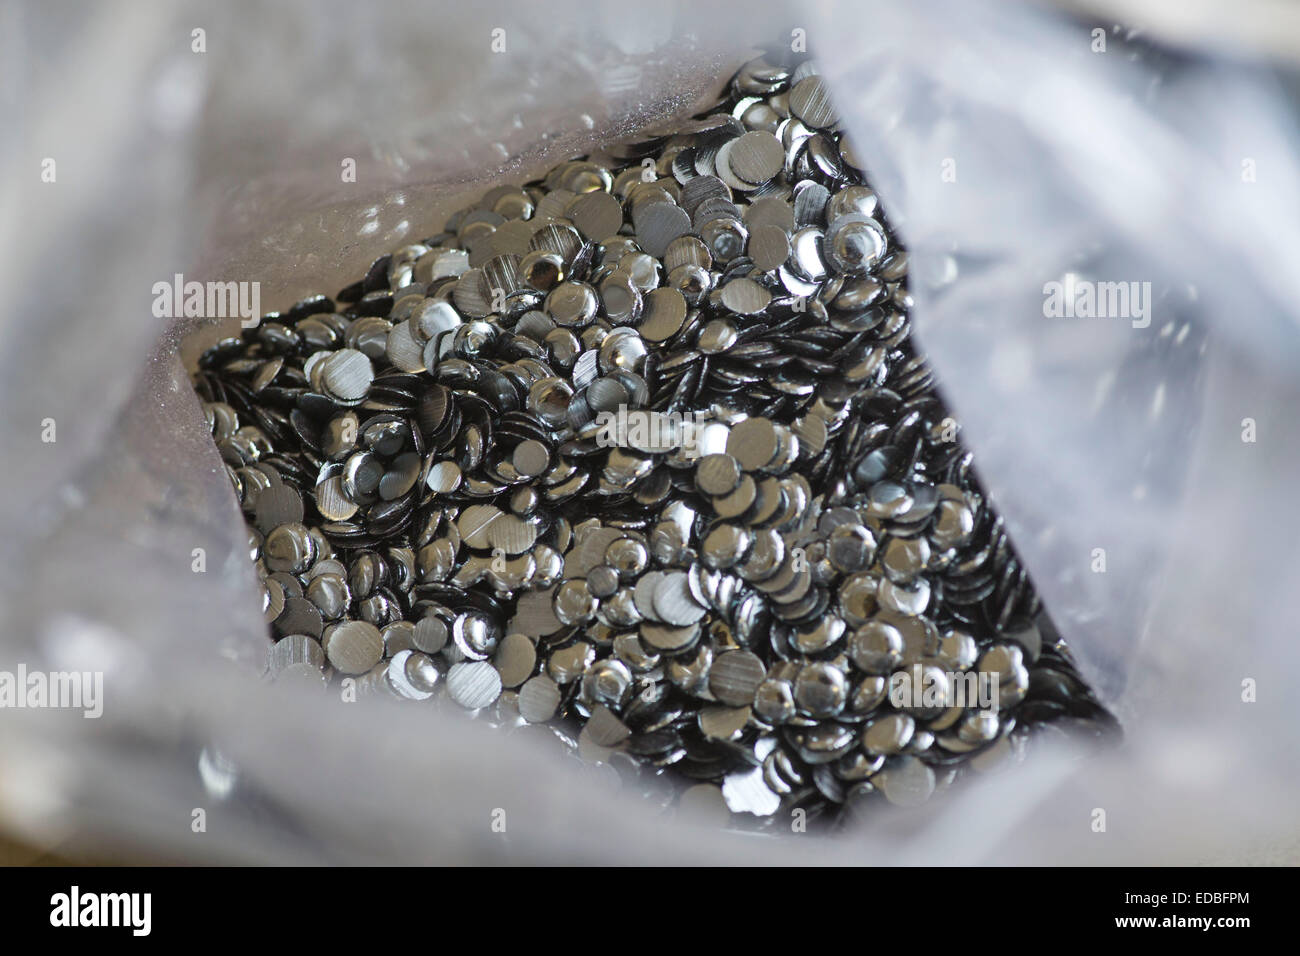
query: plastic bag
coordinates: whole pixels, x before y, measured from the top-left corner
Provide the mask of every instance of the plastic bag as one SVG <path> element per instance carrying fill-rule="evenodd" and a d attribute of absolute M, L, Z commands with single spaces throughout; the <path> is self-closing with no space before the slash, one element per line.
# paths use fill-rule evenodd
<path fill-rule="evenodd" d="M 30 839 L 71 851 L 230 862 L 1165 862 L 1257 858 L 1279 837 L 1293 842 L 1297 734 L 1286 691 L 1300 675 L 1289 632 L 1300 593 L 1289 559 L 1300 516 L 1288 499 L 1300 441 L 1295 420 L 1297 230 L 1286 216 L 1298 177 L 1289 107 L 1260 70 L 1197 50 L 1153 57 L 1104 28 L 1109 50 L 1096 53 L 1094 27 L 1020 4 L 926 1 L 732 11 L 697 5 L 548 5 L 545 18 L 532 11 L 331 4 L 156 9 L 138 4 L 6 6 L 0 22 L 9 112 L 22 133 L 0 145 L 5 280 L 12 293 L 0 329 L 0 428 L 6 454 L 0 548 L 1 666 L 104 671 L 104 715 L 11 709 L 0 716 L 0 822 Z M 753 839 L 674 816 L 607 788 L 531 734 L 509 734 L 430 708 L 350 705 L 262 682 L 266 645 L 240 515 L 181 365 L 220 332 L 151 318 L 152 285 L 173 278 L 260 281 L 263 309 L 341 286 L 406 236 L 431 235 L 459 203 L 484 187 L 701 107 L 754 45 L 796 38 L 802 30 L 891 215 L 912 251 L 916 325 L 984 479 L 1082 671 L 1127 724 L 1124 747 L 1083 759 L 1048 741 L 1019 769 L 975 778 L 929 806 L 828 838 Z M 1048 318 L 1044 287 L 1071 272 L 1087 280 L 1151 282 L 1150 326 L 1119 319 Z M 347 158 L 356 160 L 357 183 L 340 180 Z"/>

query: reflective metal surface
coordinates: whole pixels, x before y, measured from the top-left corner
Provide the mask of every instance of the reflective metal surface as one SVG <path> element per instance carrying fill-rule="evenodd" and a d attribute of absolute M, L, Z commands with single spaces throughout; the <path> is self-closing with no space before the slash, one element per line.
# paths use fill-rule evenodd
<path fill-rule="evenodd" d="M 507 728 L 554 722 L 557 742 L 585 761 L 616 766 L 627 785 L 650 792 L 659 776 L 681 784 L 681 802 L 751 826 L 786 826 L 794 810 L 829 822 L 881 802 L 912 806 L 948 786 L 986 753 L 1019 754 L 1033 725 L 1047 721 L 1098 737 L 1115 726 L 1079 679 L 976 475 L 910 331 L 906 252 L 842 136 L 816 66 L 773 53 L 744 66 L 717 107 L 678 128 L 558 165 L 537 182 L 497 187 L 427 240 L 397 249 L 334 299 L 316 295 L 205 353 L 195 382 L 245 512 L 272 635 L 269 674 L 354 681 L 359 693 L 478 712 Z M 956 699 L 957 690 L 991 686 L 997 694 Z"/>

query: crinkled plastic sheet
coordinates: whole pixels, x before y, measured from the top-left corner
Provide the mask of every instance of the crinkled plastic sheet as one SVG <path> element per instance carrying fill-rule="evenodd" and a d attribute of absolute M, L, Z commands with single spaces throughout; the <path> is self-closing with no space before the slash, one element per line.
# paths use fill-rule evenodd
<path fill-rule="evenodd" d="M 2 668 L 104 670 L 105 716 L 24 710 L 0 711 L 0 820 L 7 829 L 70 853 L 126 853 L 130 858 L 248 862 L 1163 862 L 1284 858 L 1295 849 L 1296 724 L 1288 696 L 1300 677 L 1294 652 L 1297 425 L 1297 171 L 1291 112 L 1258 65 L 1199 50 L 1139 55 L 1112 31 L 1107 54 L 1090 52 L 1091 26 L 1034 6 L 966 0 L 853 4 L 834 0 L 793 8 L 553 3 L 541 9 L 389 4 L 6 4 L 0 11 L 5 126 L 0 264 L 9 294 L 0 330 Z M 352 705 L 263 683 L 265 643 L 240 515 L 181 365 L 221 330 L 164 327 L 151 316 L 152 284 L 171 278 L 260 281 L 264 310 L 344 285 L 381 251 L 432 232 L 475 189 L 702 106 L 752 45 L 786 36 L 801 27 L 912 256 L 917 327 L 990 491 L 1083 671 L 1127 724 L 1122 748 L 1086 758 L 1046 745 L 1017 771 L 980 777 L 919 811 L 883 815 L 837 837 L 748 838 L 662 814 L 559 755 L 541 733 L 506 734 L 433 708 Z M 1042 286 L 1068 272 L 1103 281 L 1150 281 L 1156 294 L 1150 328 L 1115 319 L 1046 319 Z M 358 183 L 340 183 L 342 158 L 357 159 Z M 42 158 L 57 159 L 57 183 L 39 182 Z M 492 28 L 505 28 L 506 53 L 489 52 Z M 190 52 L 193 28 L 206 29 L 207 53 Z M 1258 680 L 1258 702 L 1242 702 L 1244 678 Z M 45 418 L 57 421 L 57 442 L 39 440 Z M 1093 808 L 1107 810 L 1107 832 L 1092 831 Z M 1255 420 L 1259 441 L 1242 442 L 1243 418 Z M 490 828 L 495 809 L 506 810 L 506 834 Z M 207 572 L 192 571 L 192 549 L 202 547 Z M 198 807 L 207 810 L 206 833 L 190 828 Z"/>

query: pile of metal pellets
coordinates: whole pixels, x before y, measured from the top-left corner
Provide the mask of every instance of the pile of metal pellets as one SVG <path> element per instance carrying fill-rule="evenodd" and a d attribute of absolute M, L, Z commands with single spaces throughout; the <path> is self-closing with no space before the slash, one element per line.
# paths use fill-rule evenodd
<path fill-rule="evenodd" d="M 718 806 L 736 826 L 773 826 L 793 812 L 837 822 L 878 803 L 919 804 L 969 770 L 984 771 L 1018 759 L 1044 727 L 1102 738 L 1116 726 L 1078 676 L 963 448 L 957 424 L 934 390 L 934 373 L 910 336 L 908 258 L 840 125 L 814 62 L 769 53 L 744 65 L 713 109 L 671 128 L 558 165 L 536 182 L 495 187 L 428 238 L 391 251 L 336 296 L 313 295 L 204 353 L 194 382 L 245 515 L 271 637 L 268 671 L 275 680 L 332 685 L 475 713 L 513 733 L 540 725 L 573 756 L 664 802 Z M 997 689 L 992 701 L 955 693 L 967 674 Z"/>

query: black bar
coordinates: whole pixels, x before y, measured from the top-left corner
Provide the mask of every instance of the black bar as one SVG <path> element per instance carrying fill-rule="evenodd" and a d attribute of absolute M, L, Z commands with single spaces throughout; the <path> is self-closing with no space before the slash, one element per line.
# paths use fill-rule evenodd
<path fill-rule="evenodd" d="M 142 938 L 205 943 L 320 942 L 336 947 L 353 937 L 360 945 L 383 946 L 408 938 L 447 946 L 460 933 L 487 934 L 482 943 L 494 949 L 511 945 L 537 911 L 540 926 L 554 923 L 558 901 L 574 926 L 624 924 L 624 931 L 678 946 L 688 910 L 700 917 L 724 909 L 728 949 L 743 934 L 800 929 L 807 943 L 905 937 L 943 939 L 963 949 L 994 941 L 1122 939 L 1178 942 L 1195 936 L 1231 944 L 1256 929 L 1287 932 L 1290 874 L 1274 869 L 1243 868 L 875 869 L 753 875 L 706 870 L 638 872 L 625 868 L 598 880 L 557 873 L 555 880 L 484 875 L 458 889 L 459 874 L 350 868 L 319 870 L 271 868 L 41 868 L 0 868 L 0 908 L 6 929 L 20 933 L 132 942 Z M 118 911 L 118 926 L 54 926 L 51 921 L 67 922 L 74 885 L 83 914 Z M 101 894 L 149 894 L 147 937 L 143 932 L 143 895 L 130 910 L 119 895 L 100 911 Z M 562 933 L 555 942 L 572 946 L 572 936 Z"/>

